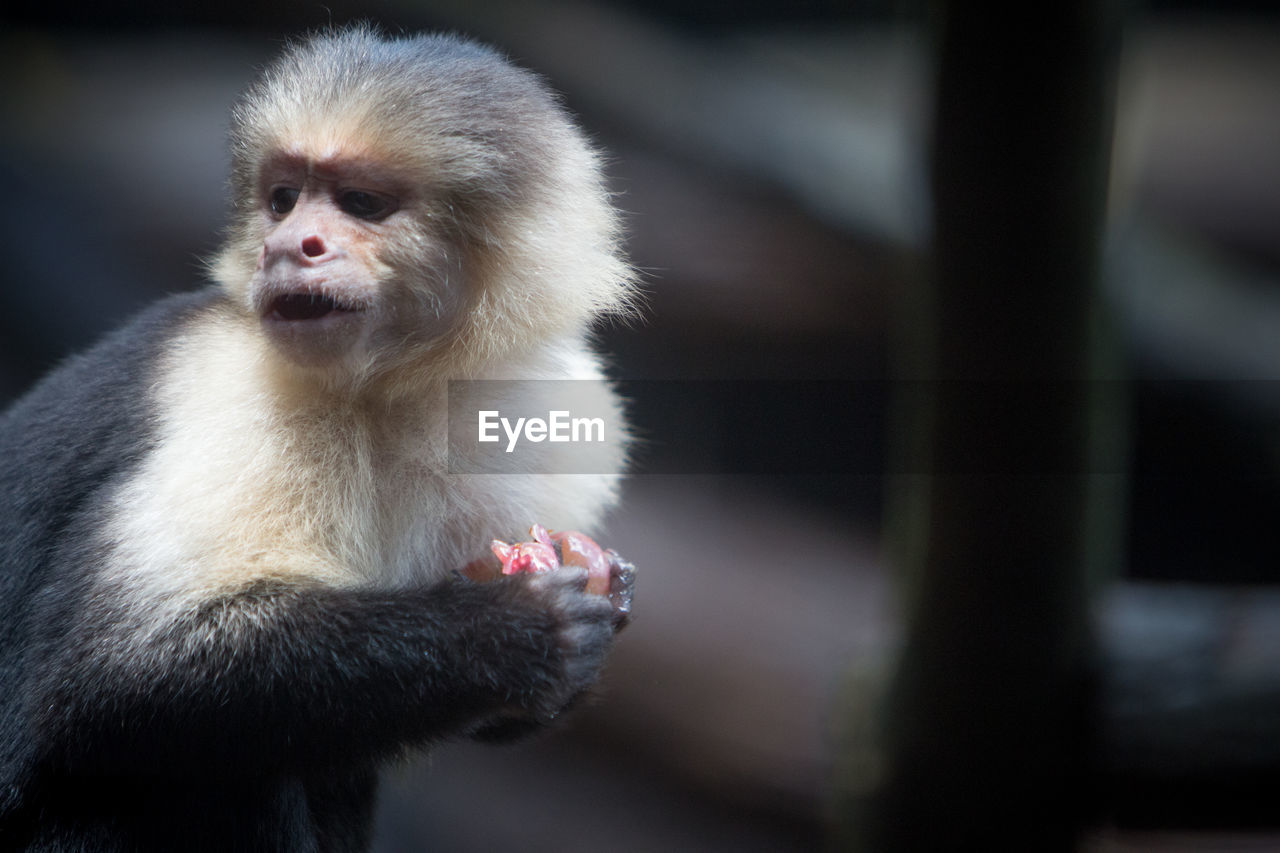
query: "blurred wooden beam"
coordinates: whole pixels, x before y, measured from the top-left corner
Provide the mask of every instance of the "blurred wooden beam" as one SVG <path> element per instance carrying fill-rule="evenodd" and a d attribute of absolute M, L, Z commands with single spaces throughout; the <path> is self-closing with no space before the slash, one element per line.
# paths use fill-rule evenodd
<path fill-rule="evenodd" d="M 932 285 L 910 319 L 914 337 L 905 355 L 930 392 L 906 428 L 914 454 L 906 463 L 913 471 L 896 523 L 909 548 L 906 640 L 890 694 L 882 784 L 860 831 L 865 848 L 886 851 L 957 849 L 1073 850 L 1087 816 L 1092 694 L 1087 565 L 1098 553 L 1089 526 L 1098 409 L 1096 376 L 1099 248 L 1103 229 L 1116 30 L 1103 4 L 995 5 L 951 3 L 942 10 L 932 166 L 935 213 Z"/>

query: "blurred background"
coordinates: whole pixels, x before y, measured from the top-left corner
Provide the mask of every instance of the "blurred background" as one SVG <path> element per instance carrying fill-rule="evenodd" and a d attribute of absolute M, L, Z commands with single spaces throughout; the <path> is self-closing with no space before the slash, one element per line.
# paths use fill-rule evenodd
<path fill-rule="evenodd" d="M 636 621 L 621 638 L 598 698 L 555 735 L 518 747 L 448 746 L 391 774 L 380 820 L 379 850 L 796 851 L 851 844 L 843 829 L 883 778 L 885 698 L 908 622 L 903 573 L 883 531 L 894 528 L 893 483 L 917 471 L 895 454 L 894 398 L 914 304 L 931 272 L 930 157 L 938 7 L 902 2 L 481 2 L 378 0 L 305 4 L 239 0 L 196 5 L 142 1 L 8 11 L 0 15 L 0 183 L 11 191 L 0 211 L 0 401 L 11 400 L 57 362 L 159 295 L 197 287 L 226 220 L 227 110 L 290 33 L 365 18 L 390 31 L 449 28 L 491 43 L 547 77 L 603 149 L 649 300 L 644 323 L 600 330 L 644 441 L 624 505 L 603 538 L 641 567 Z M 1079 798 L 1079 844 L 1093 850 L 1280 849 L 1266 832 L 1280 777 L 1280 568 L 1280 300 L 1280 19 L 1266 2 L 1128 4 L 1114 31 L 1109 171 L 1099 301 L 1114 346 L 1103 378 L 1119 387 L 1113 416 L 1122 447 L 1111 464 L 1084 474 L 1118 485 L 1106 507 L 1117 533 L 1090 590 L 1090 624 L 1097 628 L 1099 705 L 1089 783 L 1104 793 Z"/>

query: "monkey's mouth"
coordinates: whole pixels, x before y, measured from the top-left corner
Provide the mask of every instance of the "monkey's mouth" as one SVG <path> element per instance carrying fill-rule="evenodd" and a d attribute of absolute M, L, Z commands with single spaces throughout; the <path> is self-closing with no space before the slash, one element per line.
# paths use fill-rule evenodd
<path fill-rule="evenodd" d="M 335 298 L 321 293 L 303 292 L 282 294 L 273 299 L 268 306 L 267 317 L 273 320 L 291 322 L 319 320 L 335 313 L 346 314 L 355 313 L 363 310 L 361 305 L 342 302 Z"/>
<path fill-rule="evenodd" d="M 264 331 L 275 345 L 281 348 L 290 359 L 304 366 L 323 366 L 343 357 L 361 342 L 370 328 L 369 319 L 376 314 L 377 305 L 374 299 L 359 288 L 323 282 L 295 281 L 258 284 L 256 304 Z"/>

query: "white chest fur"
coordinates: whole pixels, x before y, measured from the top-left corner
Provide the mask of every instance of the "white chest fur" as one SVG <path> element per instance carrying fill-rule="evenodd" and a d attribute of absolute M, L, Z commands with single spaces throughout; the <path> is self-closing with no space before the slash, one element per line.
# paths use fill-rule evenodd
<path fill-rule="evenodd" d="M 155 392 L 159 413 L 155 448 L 114 499 L 106 579 L 141 587 L 166 599 L 184 599 L 270 577 L 304 577 L 336 585 L 397 585 L 440 577 L 484 554 L 491 538 L 515 536 L 535 521 L 554 527 L 591 530 L 616 499 L 618 472 L 569 475 L 461 475 L 449 473 L 446 462 L 447 399 L 444 385 L 397 406 L 358 404 L 337 397 L 283 394 L 271 381 L 272 355 L 258 337 L 231 324 L 207 323 L 194 330 L 166 359 Z M 540 370 L 596 372 L 594 360 L 584 351 L 549 355 Z"/>

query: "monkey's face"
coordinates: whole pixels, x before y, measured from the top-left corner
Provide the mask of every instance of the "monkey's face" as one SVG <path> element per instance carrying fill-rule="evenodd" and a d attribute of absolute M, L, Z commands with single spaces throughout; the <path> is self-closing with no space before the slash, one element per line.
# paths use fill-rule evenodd
<path fill-rule="evenodd" d="M 320 38 L 287 52 L 239 101 L 232 115 L 232 183 L 236 206 L 228 241 L 209 266 L 242 318 L 260 324 L 274 349 L 313 379 L 346 387 L 403 389 L 420 382 L 477 373 L 559 337 L 580 338 L 595 319 L 606 313 L 628 313 L 634 297 L 634 275 L 620 253 L 620 228 L 594 151 L 541 81 L 490 52 L 443 37 L 426 37 L 389 45 L 364 34 L 358 38 Z"/>
<path fill-rule="evenodd" d="M 369 158 L 337 155 L 322 157 L 287 154 L 270 159 L 262 170 L 257 202 L 263 242 L 249 286 L 248 298 L 270 340 L 290 359 L 306 367 L 345 367 L 363 372 L 377 365 L 380 354 L 403 351 L 405 343 L 426 343 L 446 331 L 458 308 L 461 279 L 444 239 L 431 233 L 411 184 Z"/>

